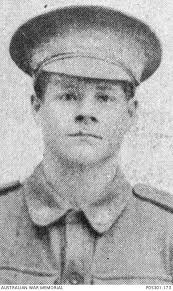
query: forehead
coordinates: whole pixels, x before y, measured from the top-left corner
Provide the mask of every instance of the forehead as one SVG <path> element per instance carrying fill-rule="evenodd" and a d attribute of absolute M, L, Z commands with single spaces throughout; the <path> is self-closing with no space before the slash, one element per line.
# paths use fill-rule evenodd
<path fill-rule="evenodd" d="M 50 73 L 49 78 L 49 84 L 53 86 L 59 86 L 63 88 L 76 88 L 83 87 L 87 85 L 88 85 L 91 87 L 102 90 L 109 90 L 113 89 L 118 86 L 123 86 L 124 83 L 129 83 L 129 81 L 125 80 L 114 80 L 98 79 L 88 78 L 73 76 L 66 75 L 54 73 Z"/>

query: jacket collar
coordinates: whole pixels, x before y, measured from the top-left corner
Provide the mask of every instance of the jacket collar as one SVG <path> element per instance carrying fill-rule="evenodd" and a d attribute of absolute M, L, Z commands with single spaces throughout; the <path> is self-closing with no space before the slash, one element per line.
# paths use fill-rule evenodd
<path fill-rule="evenodd" d="M 63 200 L 55 191 L 46 180 L 43 170 L 42 164 L 39 164 L 32 175 L 27 180 L 25 184 L 25 189 L 24 193 L 29 212 L 30 218 L 36 225 L 41 226 L 47 226 L 59 220 L 68 210 L 72 210 L 71 204 Z M 95 231 L 102 233 L 108 230 L 120 215 L 125 208 L 132 193 L 132 189 L 129 183 L 125 179 L 119 168 L 118 169 L 111 186 L 105 193 L 101 194 L 100 198 L 90 204 L 80 209 L 72 209 L 77 211 L 83 211 L 88 220 Z M 55 193 L 57 198 L 55 202 Z"/>

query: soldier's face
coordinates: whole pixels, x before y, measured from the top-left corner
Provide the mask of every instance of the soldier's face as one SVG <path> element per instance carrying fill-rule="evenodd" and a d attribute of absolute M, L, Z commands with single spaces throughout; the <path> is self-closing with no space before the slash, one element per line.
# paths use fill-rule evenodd
<path fill-rule="evenodd" d="M 124 135 L 129 129 L 132 123 L 135 112 L 134 100 L 127 101 L 125 93 L 123 89 L 122 82 L 118 81 L 104 81 L 65 76 L 60 76 L 57 74 L 52 74 L 44 95 L 44 100 L 40 104 L 40 108 L 36 114 L 36 118 L 41 125 L 43 133 L 43 137 L 46 149 L 61 158 L 74 162 L 88 164 L 102 162 L 109 158 L 118 154 Z M 34 100 L 33 108 L 36 102 Z"/>

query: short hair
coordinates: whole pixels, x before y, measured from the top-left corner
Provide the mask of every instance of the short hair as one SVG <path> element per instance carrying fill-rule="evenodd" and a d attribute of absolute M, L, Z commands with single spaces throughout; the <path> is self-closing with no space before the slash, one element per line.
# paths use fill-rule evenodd
<path fill-rule="evenodd" d="M 44 101 L 44 97 L 46 90 L 48 84 L 50 80 L 50 73 L 43 71 L 34 79 L 34 90 L 37 97 L 39 99 L 43 101 Z"/>
<path fill-rule="evenodd" d="M 34 81 L 34 90 L 37 97 L 38 98 L 43 101 L 44 101 L 44 97 L 46 90 L 48 84 L 50 80 L 51 74 L 50 72 L 42 71 L 37 77 Z M 133 98 L 135 94 L 136 86 L 131 82 L 122 80 L 123 81 L 119 80 L 121 81 L 118 81 L 121 85 L 126 97 L 127 102 L 128 101 Z M 59 75 L 61 75 L 60 73 Z M 86 79 L 88 79 L 87 77 Z"/>

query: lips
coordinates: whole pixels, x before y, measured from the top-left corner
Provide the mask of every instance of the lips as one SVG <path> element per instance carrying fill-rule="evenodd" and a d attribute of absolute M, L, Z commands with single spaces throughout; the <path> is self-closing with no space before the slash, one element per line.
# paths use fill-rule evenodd
<path fill-rule="evenodd" d="M 75 137 L 91 137 L 99 139 L 103 139 L 102 138 L 101 136 L 90 133 L 86 133 L 86 132 L 79 131 L 79 132 L 72 134 L 68 134 L 68 136 Z"/>

